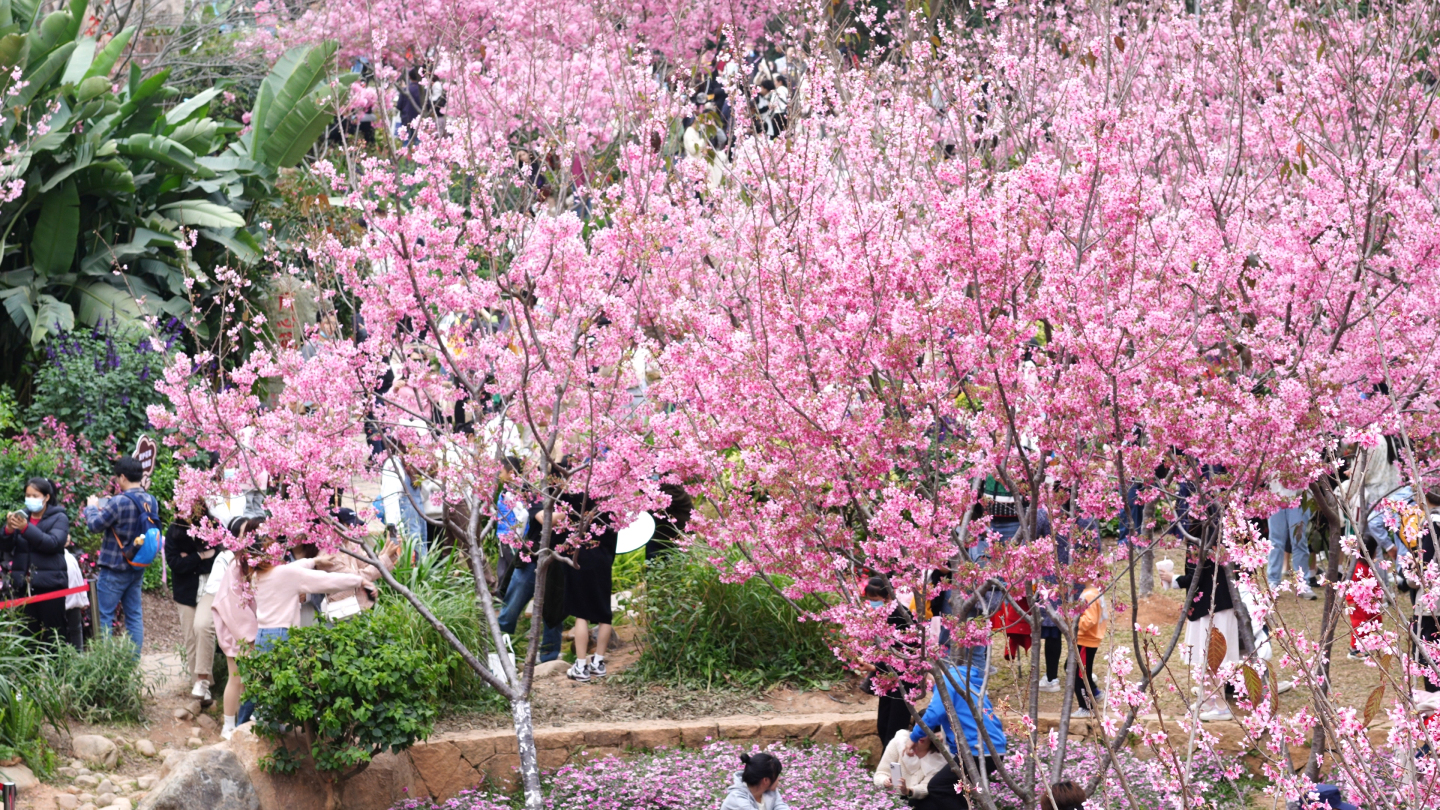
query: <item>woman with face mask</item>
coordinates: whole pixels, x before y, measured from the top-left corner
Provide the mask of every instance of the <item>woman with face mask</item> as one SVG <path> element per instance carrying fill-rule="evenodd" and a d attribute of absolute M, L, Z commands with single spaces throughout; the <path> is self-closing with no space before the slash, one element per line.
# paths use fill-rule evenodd
<path fill-rule="evenodd" d="M 21 598 L 65 590 L 68 584 L 68 572 L 64 554 L 69 532 L 69 520 L 65 509 L 57 502 L 55 485 L 46 478 L 30 478 L 26 483 L 23 510 L 15 510 L 8 514 L 0 531 L 0 550 L 13 556 L 12 582 L 16 598 Z M 56 598 L 28 603 L 24 608 L 33 633 L 48 640 L 55 634 L 63 640 L 66 632 L 65 598 Z"/>
<path fill-rule="evenodd" d="M 890 741 L 899 730 L 909 728 L 912 724 L 912 719 L 904 697 L 905 691 L 913 686 L 906 684 L 897 684 L 886 690 L 880 689 L 875 682 L 876 676 L 894 675 L 894 670 L 886 663 L 864 665 L 869 674 L 863 686 L 864 690 L 878 697 L 877 732 L 882 742 Z M 896 601 L 893 588 L 885 576 L 877 574 L 869 578 L 863 592 L 864 605 L 868 610 L 885 614 L 887 623 L 893 628 L 902 632 L 909 629 L 914 623 L 913 615 L 905 606 Z"/>

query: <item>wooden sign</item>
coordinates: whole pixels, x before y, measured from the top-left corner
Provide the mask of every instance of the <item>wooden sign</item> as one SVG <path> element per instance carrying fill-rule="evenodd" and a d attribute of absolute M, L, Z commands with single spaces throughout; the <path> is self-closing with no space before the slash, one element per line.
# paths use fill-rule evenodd
<path fill-rule="evenodd" d="M 140 462 L 142 469 L 142 485 L 148 488 L 151 476 L 156 464 L 158 452 L 158 446 L 152 438 L 146 435 L 142 435 L 137 442 L 133 456 Z"/>

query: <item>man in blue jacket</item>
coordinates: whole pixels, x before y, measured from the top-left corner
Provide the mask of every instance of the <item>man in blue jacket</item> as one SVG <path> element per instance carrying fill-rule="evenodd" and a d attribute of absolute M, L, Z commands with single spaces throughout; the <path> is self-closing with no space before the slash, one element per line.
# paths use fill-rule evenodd
<path fill-rule="evenodd" d="M 949 674 L 943 685 L 955 710 L 970 753 L 982 761 L 988 772 L 992 772 L 1006 752 L 1007 743 L 1002 724 L 984 690 L 985 666 L 958 666 L 946 664 Z M 958 777 L 948 765 L 932 778 L 928 787 L 929 795 L 916 806 L 916 810 L 961 810 L 969 805 L 957 789 Z M 923 725 L 916 724 L 910 735 L 912 745 L 926 734 L 926 728 L 943 730 L 950 752 L 958 756 L 957 739 L 938 687 L 922 716 Z M 982 737 L 965 696 L 956 689 L 957 685 L 965 688 L 981 712 L 986 738 Z"/>

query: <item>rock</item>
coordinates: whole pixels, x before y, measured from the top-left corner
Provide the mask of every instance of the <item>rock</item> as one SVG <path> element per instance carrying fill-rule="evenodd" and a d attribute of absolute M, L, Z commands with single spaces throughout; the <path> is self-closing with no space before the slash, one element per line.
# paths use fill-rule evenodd
<path fill-rule="evenodd" d="M 553 661 L 537 664 L 534 670 L 534 674 L 537 679 L 557 677 L 562 676 L 570 665 L 562 659 L 558 659 Z"/>
<path fill-rule="evenodd" d="M 113 805 L 117 797 L 114 792 L 106 791 L 99 794 L 96 799 L 97 806 L 106 807 Z"/>
<path fill-rule="evenodd" d="M 174 771 L 149 794 L 140 806 L 142 810 L 259 810 L 260 802 L 243 764 L 233 753 L 222 748 L 213 747 L 193 753 L 179 762 Z"/>
<path fill-rule="evenodd" d="M 81 787 L 91 789 L 98 787 L 100 783 L 100 778 L 92 774 L 81 774 L 74 779 L 75 784 Z"/>
<path fill-rule="evenodd" d="M 81 771 L 86 769 L 85 763 L 78 759 L 74 759 L 70 762 L 70 766 L 78 771 Z"/>
<path fill-rule="evenodd" d="M 15 783 L 19 791 L 23 792 L 32 789 L 40 783 L 29 768 L 22 764 L 17 764 L 0 767 L 0 781 L 7 781 Z"/>
<path fill-rule="evenodd" d="M 79 810 L 97 810 L 96 806 L 92 803 L 87 803 L 80 806 Z"/>
<path fill-rule="evenodd" d="M 113 794 L 117 792 L 117 787 L 111 779 L 107 778 L 101 781 L 97 786 L 95 792 L 100 795 L 107 794 Z M 108 802 L 103 802 L 100 804 L 108 804 Z"/>
<path fill-rule="evenodd" d="M 179 763 L 186 756 L 185 752 L 175 749 L 166 749 L 163 755 L 164 761 L 160 773 L 160 779 L 163 780 Z"/>
<path fill-rule="evenodd" d="M 146 757 L 155 757 L 157 754 L 157 749 L 153 741 L 146 739 L 139 739 L 135 745 L 135 750 L 140 754 Z"/>
<path fill-rule="evenodd" d="M 89 804 L 93 805 L 95 801 L 95 797 L 94 794 L 88 793 L 82 793 L 77 796 L 78 801 L 84 804 Z"/>
<path fill-rule="evenodd" d="M 192 719 L 194 715 L 187 708 L 181 707 L 177 707 L 173 712 L 173 716 L 176 720 L 185 721 Z"/>
<path fill-rule="evenodd" d="M 159 779 L 153 775 L 143 775 L 137 781 L 137 786 L 139 790 L 146 791 L 150 790 Z"/>
<path fill-rule="evenodd" d="M 108 806 L 106 810 L 132 810 L 132 802 L 127 798 L 120 797 L 116 799 Z"/>
<path fill-rule="evenodd" d="M 73 738 L 72 747 L 76 756 L 93 766 L 111 769 L 115 767 L 118 761 L 119 749 L 112 741 L 101 736 L 95 735 L 80 735 Z"/>
<path fill-rule="evenodd" d="M 202 734 L 202 729 L 198 726 L 192 726 L 189 730 L 189 737 L 200 737 Z"/>
<path fill-rule="evenodd" d="M 201 714 L 196 721 L 199 728 L 204 731 L 213 732 L 217 730 L 218 726 L 214 718 L 209 715 Z"/>
<path fill-rule="evenodd" d="M 61 778 L 72 779 L 79 774 L 79 770 L 75 768 L 67 766 L 57 768 L 57 773 Z"/>
<path fill-rule="evenodd" d="M 187 741 L 187 746 L 191 749 L 197 749 L 203 746 L 204 744 L 203 740 L 197 736 L 192 736 Z"/>
<path fill-rule="evenodd" d="M 79 801 L 75 796 L 67 794 L 58 794 L 55 799 L 55 805 L 58 810 L 76 810 L 79 806 Z"/>

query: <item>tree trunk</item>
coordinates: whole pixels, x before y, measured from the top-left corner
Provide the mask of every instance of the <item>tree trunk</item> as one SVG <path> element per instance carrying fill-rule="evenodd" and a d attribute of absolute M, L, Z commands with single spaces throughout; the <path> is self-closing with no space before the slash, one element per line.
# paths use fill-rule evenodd
<path fill-rule="evenodd" d="M 1153 548 L 1155 540 L 1153 524 L 1154 518 L 1154 502 L 1144 504 L 1142 515 L 1142 526 L 1138 533 L 1142 540 L 1144 551 L 1140 554 L 1138 573 L 1137 592 L 1138 598 L 1144 598 L 1154 592 L 1154 579 L 1155 565 Z"/>
<path fill-rule="evenodd" d="M 1340 609 L 1334 585 L 1340 578 L 1339 572 L 1342 505 L 1335 500 L 1333 492 L 1317 482 L 1310 485 L 1318 506 L 1327 523 L 1326 532 L 1327 541 L 1326 584 L 1322 617 L 1322 643 L 1324 648 L 1325 662 L 1316 677 L 1321 681 L 1319 693 L 1316 697 L 1317 706 L 1330 691 L 1330 662 L 1333 655 L 1337 617 L 1336 612 Z M 1324 753 L 1326 742 L 1324 723 L 1318 720 L 1312 731 L 1311 752 L 1306 767 L 1306 777 L 1317 783 L 1320 777 L 1320 758 Z"/>
<path fill-rule="evenodd" d="M 520 762 L 520 770 L 526 810 L 542 810 L 544 802 L 540 784 L 540 777 L 530 701 L 526 699 L 518 699 L 511 702 L 513 723 L 516 735 Z"/>

